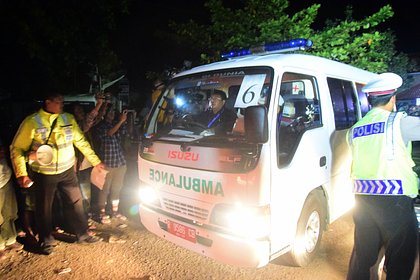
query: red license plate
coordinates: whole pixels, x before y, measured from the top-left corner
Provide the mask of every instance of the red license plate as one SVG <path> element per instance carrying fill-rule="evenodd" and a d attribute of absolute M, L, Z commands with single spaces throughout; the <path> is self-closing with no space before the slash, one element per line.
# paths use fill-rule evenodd
<path fill-rule="evenodd" d="M 196 243 L 196 233 L 195 229 L 188 227 L 172 221 L 168 220 L 167 224 L 168 226 L 168 232 L 181 238 L 187 240 L 191 242 Z"/>

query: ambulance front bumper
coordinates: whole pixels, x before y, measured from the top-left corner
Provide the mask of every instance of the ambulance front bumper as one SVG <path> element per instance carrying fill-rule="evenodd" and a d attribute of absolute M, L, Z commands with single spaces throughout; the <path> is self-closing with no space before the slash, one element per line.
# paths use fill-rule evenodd
<path fill-rule="evenodd" d="M 182 247 L 213 259 L 222 263 L 243 267 L 261 267 L 265 265 L 269 262 L 270 250 L 270 244 L 268 240 L 252 240 L 238 237 L 208 229 L 195 225 L 178 221 L 164 214 L 158 212 L 144 204 L 140 204 L 140 216 L 142 224 L 151 232 L 162 238 Z"/>

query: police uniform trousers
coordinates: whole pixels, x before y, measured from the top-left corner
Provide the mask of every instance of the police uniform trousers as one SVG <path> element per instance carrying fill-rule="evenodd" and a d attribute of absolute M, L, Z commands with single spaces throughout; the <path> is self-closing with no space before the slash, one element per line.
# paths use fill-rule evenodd
<path fill-rule="evenodd" d="M 84 211 L 82 195 L 79 187 L 76 174 L 73 167 L 60 174 L 52 175 L 47 175 L 38 173 L 34 173 L 34 181 L 37 185 L 36 194 L 36 220 L 40 244 L 49 245 L 54 241 L 54 237 L 52 235 L 53 226 L 52 217 L 52 207 L 55 195 L 57 191 L 60 192 L 60 196 L 63 200 L 63 211 L 66 221 L 78 238 L 86 233 L 87 229 L 87 218 Z"/>
<path fill-rule="evenodd" d="M 415 263 L 418 252 L 418 224 L 413 203 L 413 199 L 407 196 L 360 195 L 356 195 L 356 204 L 354 210 L 353 216 L 355 227 L 354 242 L 354 246 L 350 261 L 350 265 L 347 279 L 352 280 L 356 280 L 370 279 L 370 271 L 377 261 L 379 252 L 383 247 L 385 254 L 385 260 L 384 269 L 386 272 L 387 280 L 394 279 L 402 280 L 406 279 L 410 279 Z"/>

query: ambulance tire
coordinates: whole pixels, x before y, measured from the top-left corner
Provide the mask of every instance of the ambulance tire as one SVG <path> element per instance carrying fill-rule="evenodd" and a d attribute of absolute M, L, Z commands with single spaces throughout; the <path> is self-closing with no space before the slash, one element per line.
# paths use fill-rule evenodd
<path fill-rule="evenodd" d="M 286 256 L 287 262 L 290 266 L 305 267 L 313 260 L 316 255 L 320 245 L 325 227 L 326 220 L 324 208 L 322 205 L 323 199 L 321 192 L 315 191 L 309 195 L 305 203 L 299 219 L 294 243 L 291 250 Z"/>

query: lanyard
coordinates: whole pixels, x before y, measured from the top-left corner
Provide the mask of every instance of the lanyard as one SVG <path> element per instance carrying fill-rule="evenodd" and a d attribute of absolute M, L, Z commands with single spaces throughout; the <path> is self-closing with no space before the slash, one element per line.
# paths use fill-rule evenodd
<path fill-rule="evenodd" d="M 224 111 L 224 107 L 208 124 L 207 127 L 210 128 L 213 124 L 220 116 L 223 112 Z"/>
<path fill-rule="evenodd" d="M 60 117 L 58 115 L 57 117 L 53 122 L 51 126 L 51 129 L 47 139 L 46 140 L 44 144 L 47 144 L 54 128 L 58 118 Z"/>

